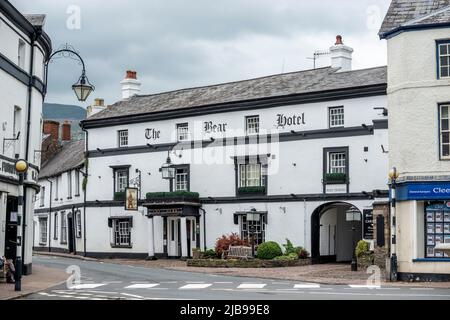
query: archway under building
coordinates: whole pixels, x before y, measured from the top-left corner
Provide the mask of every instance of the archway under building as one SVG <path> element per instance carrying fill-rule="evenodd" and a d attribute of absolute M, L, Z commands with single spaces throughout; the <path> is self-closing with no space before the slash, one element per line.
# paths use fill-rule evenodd
<path fill-rule="evenodd" d="M 335 262 L 342 263 L 351 262 L 354 249 L 356 245 L 362 238 L 362 212 L 350 203 L 342 202 L 331 202 L 319 206 L 313 213 L 311 217 L 311 255 L 313 264 L 324 263 L 330 263 Z"/>

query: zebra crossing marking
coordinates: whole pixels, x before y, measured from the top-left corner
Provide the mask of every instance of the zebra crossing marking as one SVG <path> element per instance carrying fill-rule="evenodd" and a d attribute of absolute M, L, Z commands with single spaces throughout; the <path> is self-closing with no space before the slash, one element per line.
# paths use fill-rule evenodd
<path fill-rule="evenodd" d="M 125 289 L 144 289 L 153 288 L 158 286 L 161 284 L 154 284 L 156 283 L 150 284 L 146 284 L 140 283 L 142 284 L 135 284 L 125 287 Z"/>
<path fill-rule="evenodd" d="M 188 284 L 179 288 L 181 290 L 192 290 L 205 289 L 213 285 L 211 284 L 206 284 L 202 283 L 204 284 Z"/>
<path fill-rule="evenodd" d="M 77 290 L 84 289 L 93 289 L 101 287 L 107 285 L 105 284 L 98 284 L 92 283 L 94 284 L 81 284 L 73 286 L 70 288 L 73 289 Z"/>
<path fill-rule="evenodd" d="M 295 284 L 294 287 L 294 289 L 316 289 L 320 288 L 320 285 L 318 284 Z"/>
<path fill-rule="evenodd" d="M 263 289 L 266 285 L 267 284 L 257 283 L 243 283 L 236 288 L 241 289 Z"/>

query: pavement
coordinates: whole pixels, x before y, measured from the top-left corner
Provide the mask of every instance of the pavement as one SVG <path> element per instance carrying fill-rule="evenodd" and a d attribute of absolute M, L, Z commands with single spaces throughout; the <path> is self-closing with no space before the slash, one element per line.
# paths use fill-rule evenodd
<path fill-rule="evenodd" d="M 450 300 L 450 289 L 446 288 L 387 286 L 367 283 L 338 285 L 322 284 L 299 281 L 266 279 L 259 277 L 247 277 L 174 270 L 158 267 L 152 268 L 130 265 L 123 263 L 113 263 L 102 261 L 95 261 L 77 260 L 53 256 L 35 256 L 33 264 L 64 271 L 68 268 L 72 270 L 79 270 L 79 277 L 75 277 L 70 286 L 65 283 L 22 298 L 28 300 L 182 300 Z"/>
<path fill-rule="evenodd" d="M 18 292 L 15 291 L 15 285 L 13 284 L 0 283 L 0 300 L 6 300 L 15 299 L 29 295 L 50 288 L 63 282 L 67 279 L 68 275 L 64 271 L 60 269 L 56 269 L 33 263 L 33 271 L 32 275 L 22 277 L 22 281 L 21 286 L 22 291 Z"/>

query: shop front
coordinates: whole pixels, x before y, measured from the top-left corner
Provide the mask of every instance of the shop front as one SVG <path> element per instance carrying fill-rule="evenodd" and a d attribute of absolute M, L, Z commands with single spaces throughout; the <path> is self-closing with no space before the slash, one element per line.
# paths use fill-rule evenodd
<path fill-rule="evenodd" d="M 450 281 L 450 257 L 444 252 L 437 250 L 436 246 L 442 243 L 450 243 L 450 181 L 429 181 L 427 182 L 410 182 L 400 183 L 397 187 L 397 222 L 399 269 L 399 280 L 416 281 Z"/>

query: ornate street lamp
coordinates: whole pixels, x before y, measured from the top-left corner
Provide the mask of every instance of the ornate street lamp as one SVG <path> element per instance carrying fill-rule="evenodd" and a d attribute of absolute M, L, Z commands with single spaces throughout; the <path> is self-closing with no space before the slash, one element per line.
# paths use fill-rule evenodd
<path fill-rule="evenodd" d="M 397 274 L 398 268 L 397 264 L 396 247 L 396 182 L 399 176 L 399 174 L 395 166 L 390 170 L 389 174 L 391 194 L 391 235 L 392 233 L 391 240 L 391 246 L 390 269 L 390 281 L 397 281 L 398 276 Z"/>
<path fill-rule="evenodd" d="M 174 191 L 173 190 L 173 181 L 175 178 L 175 174 L 176 170 L 174 166 L 172 164 L 170 157 L 170 149 L 168 152 L 168 156 L 166 162 L 161 166 L 160 171 L 162 174 L 162 178 L 165 180 L 169 180 L 170 184 L 170 192 Z"/>
<path fill-rule="evenodd" d="M 51 54 L 45 64 L 45 74 L 46 78 L 45 82 L 46 88 L 47 91 L 48 69 L 49 64 L 54 57 L 61 58 L 69 58 L 80 62 L 82 66 L 82 73 L 79 79 L 72 87 L 72 88 L 76 95 L 78 100 L 82 102 L 86 101 L 90 94 L 95 90 L 95 86 L 90 83 L 86 75 L 85 63 L 79 54 L 75 50 L 72 46 L 66 44 L 58 50 Z"/>

